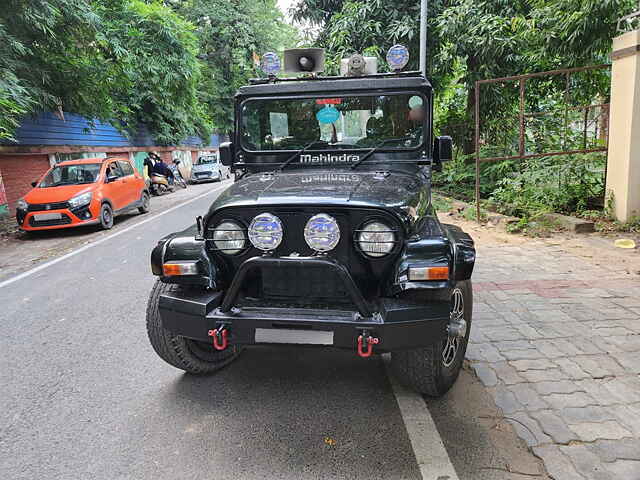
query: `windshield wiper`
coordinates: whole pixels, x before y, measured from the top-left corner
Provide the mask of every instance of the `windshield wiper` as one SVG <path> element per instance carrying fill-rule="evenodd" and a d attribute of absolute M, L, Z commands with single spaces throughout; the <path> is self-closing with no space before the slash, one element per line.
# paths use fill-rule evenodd
<path fill-rule="evenodd" d="M 382 147 L 388 140 L 384 140 L 375 146 L 370 149 L 366 154 L 357 161 L 351 165 L 351 169 L 354 169 L 369 158 L 371 156 L 378 151 L 378 149 Z"/>
<path fill-rule="evenodd" d="M 351 165 L 351 169 L 355 169 L 358 166 L 365 161 L 387 143 L 400 140 L 395 138 L 387 138 L 379 143 L 375 146 L 370 149 L 365 155 L 356 162 Z"/>
<path fill-rule="evenodd" d="M 305 145 L 302 149 L 298 150 L 293 154 L 280 166 L 278 170 L 281 171 L 290 164 L 300 155 L 304 153 L 310 148 L 314 145 L 320 141 L 318 140 L 313 140 L 313 141 Z"/>

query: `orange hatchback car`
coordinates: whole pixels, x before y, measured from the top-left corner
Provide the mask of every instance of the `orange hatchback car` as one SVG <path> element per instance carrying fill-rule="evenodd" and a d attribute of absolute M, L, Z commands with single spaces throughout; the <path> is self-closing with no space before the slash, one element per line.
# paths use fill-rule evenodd
<path fill-rule="evenodd" d="M 137 208 L 142 214 L 149 211 L 150 196 L 144 179 L 134 168 L 127 158 L 95 158 L 62 162 L 51 168 L 39 181 L 32 184 L 34 188 L 16 203 L 16 217 L 19 227 L 26 231 L 66 228 L 99 223 L 103 229 L 109 229 L 113 226 L 114 216 L 126 210 Z"/>

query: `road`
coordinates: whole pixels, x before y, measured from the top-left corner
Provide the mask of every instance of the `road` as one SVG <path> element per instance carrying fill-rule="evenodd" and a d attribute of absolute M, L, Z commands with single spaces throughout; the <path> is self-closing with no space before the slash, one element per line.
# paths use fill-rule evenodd
<path fill-rule="evenodd" d="M 286 347 L 248 349 L 230 366 L 212 377 L 193 377 L 164 364 L 155 354 L 147 341 L 144 318 L 147 296 L 154 282 L 149 269 L 149 252 L 159 237 L 192 224 L 195 215 L 203 213 L 220 189 L 213 185 L 210 193 L 160 215 L 140 220 L 126 219 L 111 234 L 58 259 L 54 265 L 43 264 L 0 285 L 0 479 L 162 479 L 205 478 L 218 479 L 307 478 L 456 480 L 532 478 L 506 472 L 512 470 L 537 474 L 541 466 L 507 424 L 495 422 L 495 406 L 475 377 L 466 369 L 454 389 L 442 399 L 426 401 L 408 392 L 394 392 L 382 358 L 360 359 L 353 352 Z M 450 465 L 456 471 L 451 475 L 439 475 Z"/>

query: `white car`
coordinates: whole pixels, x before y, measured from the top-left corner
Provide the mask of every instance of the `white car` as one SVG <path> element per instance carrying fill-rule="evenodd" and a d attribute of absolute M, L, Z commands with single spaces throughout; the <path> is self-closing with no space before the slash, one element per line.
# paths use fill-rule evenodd
<path fill-rule="evenodd" d="M 228 168 L 222 165 L 217 154 L 200 156 L 192 166 L 190 181 L 192 183 L 196 183 L 212 181 L 220 181 L 230 176 Z"/>

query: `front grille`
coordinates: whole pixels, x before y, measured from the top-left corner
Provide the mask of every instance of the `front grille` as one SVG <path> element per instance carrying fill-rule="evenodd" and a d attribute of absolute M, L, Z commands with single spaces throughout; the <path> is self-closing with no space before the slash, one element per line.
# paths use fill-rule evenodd
<path fill-rule="evenodd" d="M 35 212 L 53 210 L 66 209 L 69 207 L 68 202 L 56 202 L 40 204 L 29 204 L 28 209 L 29 212 Z"/>
<path fill-rule="evenodd" d="M 41 227 L 62 225 L 71 224 L 71 219 L 67 214 L 62 214 L 61 218 L 59 219 L 46 220 L 36 221 L 34 216 L 30 217 L 29 221 L 29 225 L 33 227 Z"/>
<path fill-rule="evenodd" d="M 310 301 L 318 299 L 348 299 L 348 294 L 340 278 L 332 269 L 325 267 L 318 267 L 302 269 L 291 267 L 283 267 L 279 268 L 262 268 L 262 289 L 265 296 L 276 299 L 299 298 L 304 298 Z"/>
<path fill-rule="evenodd" d="M 195 175 L 199 177 L 204 177 L 211 176 L 212 172 L 210 171 L 207 171 L 203 172 L 196 172 Z"/>
<path fill-rule="evenodd" d="M 233 220 L 246 229 L 255 216 L 266 211 L 279 217 L 284 227 L 283 241 L 274 252 L 274 256 L 312 256 L 316 254 L 304 241 L 304 228 L 309 218 L 319 213 L 326 213 L 335 218 L 339 225 L 341 234 L 339 243 L 328 255 L 346 267 L 366 297 L 376 297 L 392 279 L 391 273 L 404 240 L 404 229 L 396 217 L 383 210 L 362 208 L 314 207 L 241 208 L 223 210 L 210 219 L 205 233 L 207 249 L 214 258 L 220 269 L 220 280 L 229 285 L 238 267 L 247 259 L 264 254 L 252 246 L 245 235 L 247 248 L 238 254 L 230 255 L 217 248 L 212 240 L 214 227 L 226 220 Z M 323 298 L 342 298 L 346 296 L 342 283 L 333 272 L 313 272 L 305 268 L 277 267 L 272 270 L 265 268 L 246 278 L 245 294 L 249 297 L 272 298 L 282 298 L 296 297 L 300 299 Z M 396 244 L 392 252 L 382 257 L 369 257 L 357 247 L 354 237 L 362 226 L 373 220 L 384 221 L 396 234 Z"/>

